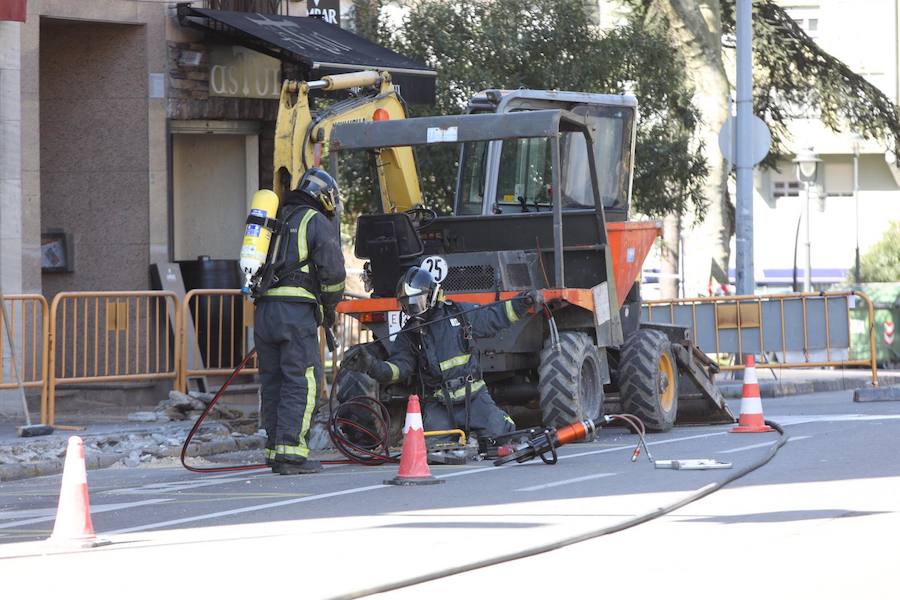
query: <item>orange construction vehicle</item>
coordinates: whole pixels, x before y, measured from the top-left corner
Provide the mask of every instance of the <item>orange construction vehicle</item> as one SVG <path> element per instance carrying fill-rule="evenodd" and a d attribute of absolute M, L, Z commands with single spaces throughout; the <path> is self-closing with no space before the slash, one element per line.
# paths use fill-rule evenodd
<path fill-rule="evenodd" d="M 451 299 L 484 304 L 515 295 L 523 289 L 542 289 L 550 311 L 526 318 L 491 339 L 479 340 L 483 378 L 497 404 L 533 408 L 545 427 L 558 427 L 614 411 L 638 415 L 650 431 L 666 431 L 678 420 L 733 420 L 713 382 L 717 368 L 692 344 L 687 328 L 641 322 L 640 276 L 642 263 L 661 229 L 658 221 L 629 222 L 637 103 L 631 96 L 524 90 L 508 91 L 490 90 L 474 97 L 465 115 L 334 124 L 328 138 L 330 152 L 342 152 L 414 147 L 419 153 L 434 145 L 455 144 L 461 151 L 452 214 L 440 217 L 430 208 L 393 203 L 397 211 L 359 217 L 355 242 L 356 256 L 367 261 L 364 275 L 371 298 L 342 301 L 337 310 L 358 318 L 378 339 L 375 350 L 387 357 L 391 338 L 402 326 L 400 310 L 393 296 L 399 276 L 414 264 L 430 270 Z M 337 383 L 339 401 L 366 392 L 400 411 L 415 382 L 402 382 L 380 387 L 360 373 L 342 372 Z"/>

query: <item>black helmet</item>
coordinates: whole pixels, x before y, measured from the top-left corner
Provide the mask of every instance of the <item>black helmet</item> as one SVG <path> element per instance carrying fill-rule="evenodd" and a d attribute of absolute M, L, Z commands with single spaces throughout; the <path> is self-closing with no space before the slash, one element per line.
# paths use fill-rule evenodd
<path fill-rule="evenodd" d="M 340 196 L 336 180 L 329 173 L 322 169 L 314 166 L 306 171 L 300 181 L 297 187 L 297 191 L 304 194 L 314 201 L 318 203 L 329 216 L 333 215 L 336 207 L 340 202 Z"/>
<path fill-rule="evenodd" d="M 396 295 L 401 308 L 408 316 L 413 317 L 421 315 L 434 306 L 438 298 L 440 287 L 429 272 L 419 267 L 411 267 L 401 278 L 398 284 Z"/>

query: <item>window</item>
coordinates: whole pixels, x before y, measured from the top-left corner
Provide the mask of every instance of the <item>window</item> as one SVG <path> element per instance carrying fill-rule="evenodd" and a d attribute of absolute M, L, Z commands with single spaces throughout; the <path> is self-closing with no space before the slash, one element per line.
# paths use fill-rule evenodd
<path fill-rule="evenodd" d="M 486 199 L 488 142 L 465 143 L 462 150 L 457 215 L 482 215 L 484 204 L 488 202 L 487 211 L 496 214 L 547 212 L 552 211 L 552 151 L 548 138 L 522 138 L 502 142 L 500 153 L 495 196 Z M 597 172 L 600 197 L 605 208 L 624 208 L 627 203 L 628 187 L 630 183 L 631 135 L 634 114 L 631 108 L 600 106 L 579 106 L 572 112 L 586 114 L 594 139 L 594 161 Z M 585 138 L 581 132 L 563 132 L 560 137 L 561 185 L 560 195 L 564 209 L 591 209 L 594 203 Z"/>
<path fill-rule="evenodd" d="M 830 197 L 853 197 L 853 169 L 852 162 L 824 164 L 824 182 L 825 194 Z"/>
<path fill-rule="evenodd" d="M 482 211 L 485 181 L 485 172 L 488 143 L 483 142 L 470 142 L 463 144 L 461 166 L 461 185 L 458 214 L 465 215 L 480 215 Z"/>
<path fill-rule="evenodd" d="M 813 39 L 817 38 L 820 30 L 819 7 L 815 6 L 810 6 L 806 7 L 785 7 L 786 11 L 793 21 L 808 35 Z"/>
<path fill-rule="evenodd" d="M 798 181 L 777 181 L 773 183 L 773 188 L 772 195 L 773 199 L 784 197 L 799 197 L 801 185 Z"/>
<path fill-rule="evenodd" d="M 497 214 L 508 212 L 537 212 L 551 210 L 551 185 L 552 177 L 550 141 L 546 138 L 534 138 L 508 141 L 503 143 L 501 154 L 497 186 L 497 194 L 493 210 Z"/>

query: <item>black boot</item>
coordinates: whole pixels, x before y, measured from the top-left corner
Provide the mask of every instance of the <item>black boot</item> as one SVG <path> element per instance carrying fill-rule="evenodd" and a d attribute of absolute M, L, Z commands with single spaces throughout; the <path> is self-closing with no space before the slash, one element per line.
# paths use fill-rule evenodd
<path fill-rule="evenodd" d="M 273 468 L 273 472 L 282 475 L 312 474 L 320 472 L 324 469 L 319 461 L 308 459 L 302 459 L 297 461 L 286 462 L 278 461 Z"/>

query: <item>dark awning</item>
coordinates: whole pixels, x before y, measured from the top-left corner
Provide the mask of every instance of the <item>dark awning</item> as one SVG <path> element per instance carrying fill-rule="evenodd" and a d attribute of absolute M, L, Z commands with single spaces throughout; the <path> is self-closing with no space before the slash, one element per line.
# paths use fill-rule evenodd
<path fill-rule="evenodd" d="M 412 103 L 433 103 L 435 98 L 435 82 L 436 72 L 427 66 L 322 20 L 311 17 L 292 17 L 269 14 L 223 11 L 193 8 L 185 4 L 179 4 L 178 9 L 180 23 L 228 37 L 240 44 L 282 60 L 301 63 L 310 71 L 310 79 L 329 74 L 371 69 L 386 70 L 391 73 L 395 84 L 400 86 L 403 97 Z"/>

